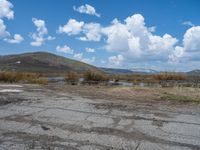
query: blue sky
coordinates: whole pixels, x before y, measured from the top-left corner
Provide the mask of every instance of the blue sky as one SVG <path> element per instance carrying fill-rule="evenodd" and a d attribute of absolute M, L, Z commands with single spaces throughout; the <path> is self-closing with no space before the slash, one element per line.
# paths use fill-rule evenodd
<path fill-rule="evenodd" d="M 185 71 L 200 68 L 200 8 L 200 0 L 125 0 L 121 1 L 107 0 L 84 0 L 80 1 L 76 0 L 11 0 L 0 0 L 0 55 L 14 54 L 18 53 L 40 51 L 46 51 L 60 55 L 65 57 L 74 59 L 98 66 L 121 68 L 150 68 L 158 70 L 179 71 Z"/>

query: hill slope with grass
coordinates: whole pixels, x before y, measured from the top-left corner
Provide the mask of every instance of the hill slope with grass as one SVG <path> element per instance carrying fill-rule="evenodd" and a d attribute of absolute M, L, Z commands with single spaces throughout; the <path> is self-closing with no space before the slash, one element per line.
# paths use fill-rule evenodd
<path fill-rule="evenodd" d="M 87 70 L 92 70 L 97 71 L 99 70 L 95 67 L 91 65 L 85 63 L 70 59 L 64 57 L 49 53 L 45 52 L 36 52 L 34 53 L 28 53 L 13 55 L 0 56 L 0 70 L 3 71 L 14 71 L 29 72 L 48 73 L 64 73 L 70 71 L 83 72 Z"/>

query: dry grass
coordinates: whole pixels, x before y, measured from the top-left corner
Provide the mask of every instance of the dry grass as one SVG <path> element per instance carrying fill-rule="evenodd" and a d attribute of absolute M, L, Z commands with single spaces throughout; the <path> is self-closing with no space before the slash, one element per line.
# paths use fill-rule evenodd
<path fill-rule="evenodd" d="M 62 86 L 59 85 L 52 87 L 60 91 L 61 90 L 77 95 L 81 95 L 81 96 L 93 99 L 117 100 L 119 100 L 141 102 L 145 102 L 152 103 L 165 102 L 180 103 L 178 102 L 193 103 L 200 103 L 200 89 L 198 88 L 178 87 L 167 88 L 153 87 L 138 87 L 140 86 L 132 87 L 127 87 L 107 86 L 98 86 L 100 85 L 88 86 L 89 85 L 75 86 L 66 85 Z"/>
<path fill-rule="evenodd" d="M 172 95 L 168 94 L 163 96 L 159 99 L 163 100 L 167 100 L 181 102 L 187 103 L 190 102 L 196 103 L 200 103 L 200 98 L 196 97 L 198 98 L 195 98 L 190 96 L 176 95 Z"/>
<path fill-rule="evenodd" d="M 70 71 L 72 72 L 68 72 L 65 77 L 65 81 L 74 82 L 78 82 L 79 78 L 79 76 L 76 72 Z"/>
<path fill-rule="evenodd" d="M 149 84 L 160 83 L 162 81 L 178 81 L 185 80 L 187 79 L 186 75 L 180 73 L 172 72 L 165 72 L 158 74 L 154 75 L 142 74 L 133 74 L 117 75 L 110 75 L 109 77 L 110 79 L 114 79 L 118 81 L 121 80 L 132 82 L 136 85 L 142 82 L 145 83 Z"/>
<path fill-rule="evenodd" d="M 182 102 L 193 102 L 200 103 L 200 90 L 199 88 L 185 87 L 173 87 L 175 88 L 160 89 L 162 90 L 162 94 L 160 98 L 160 99 L 165 100 L 170 100 Z"/>
<path fill-rule="evenodd" d="M 184 74 L 171 72 L 165 72 L 155 75 L 151 76 L 153 77 L 153 79 L 160 81 L 175 80 L 175 81 L 186 80 L 186 76 Z"/>
<path fill-rule="evenodd" d="M 85 81 L 98 81 L 96 82 L 104 81 L 108 81 L 109 79 L 105 74 L 93 71 L 89 70 L 91 71 L 88 71 L 84 73 L 84 77 Z"/>
<path fill-rule="evenodd" d="M 135 99 L 154 100 L 167 100 L 173 102 L 196 103 L 200 103 L 200 90 L 199 88 L 179 87 L 167 88 L 141 87 L 114 87 L 107 90 L 107 92 L 108 94 L 113 95 L 127 97 Z"/>
<path fill-rule="evenodd" d="M 48 83 L 47 79 L 43 78 L 41 78 L 40 74 L 34 73 L 30 73 L 14 72 L 0 72 L 0 82 L 16 83 L 17 82 L 29 83 L 38 84 L 46 84 Z"/>
<path fill-rule="evenodd" d="M 164 72 L 157 74 L 153 75 L 149 74 L 133 74 L 111 75 L 109 77 L 110 79 L 123 80 L 137 82 L 154 82 L 161 81 L 174 80 L 178 81 L 182 80 L 186 80 L 187 78 L 185 74 L 173 72 Z"/>

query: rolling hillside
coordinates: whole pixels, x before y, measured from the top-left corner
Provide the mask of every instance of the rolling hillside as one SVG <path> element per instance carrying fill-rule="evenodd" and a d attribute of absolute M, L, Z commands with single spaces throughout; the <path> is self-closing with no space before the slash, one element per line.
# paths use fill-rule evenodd
<path fill-rule="evenodd" d="M 99 70 L 95 67 L 91 65 L 89 65 L 85 63 L 70 59 L 53 54 L 45 52 L 37 52 L 33 53 L 27 53 L 15 55 L 12 55 L 0 56 L 0 70 L 3 71 L 16 71 L 31 72 L 50 73 L 63 73 L 69 71 L 84 72 L 82 71 L 91 70 L 97 71 Z"/>

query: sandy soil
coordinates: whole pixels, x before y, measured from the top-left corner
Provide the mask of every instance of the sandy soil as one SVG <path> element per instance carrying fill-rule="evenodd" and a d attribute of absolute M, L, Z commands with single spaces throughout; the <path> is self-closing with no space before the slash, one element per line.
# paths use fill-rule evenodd
<path fill-rule="evenodd" d="M 195 103 L 180 103 L 172 101 L 159 100 L 161 95 L 166 93 L 166 89 L 144 88 L 107 87 L 97 86 L 81 86 L 59 85 L 54 84 L 45 86 L 31 85 L 18 85 L 0 84 L 0 149 L 26 150 L 29 149 L 73 149 L 89 150 L 98 149 L 103 150 L 107 149 L 148 150 L 161 150 L 165 149 L 176 150 L 200 150 L 200 106 Z M 167 89 L 168 93 L 179 92 L 172 89 Z M 188 92 L 192 95 L 192 91 Z"/>

